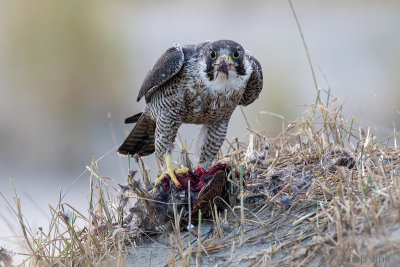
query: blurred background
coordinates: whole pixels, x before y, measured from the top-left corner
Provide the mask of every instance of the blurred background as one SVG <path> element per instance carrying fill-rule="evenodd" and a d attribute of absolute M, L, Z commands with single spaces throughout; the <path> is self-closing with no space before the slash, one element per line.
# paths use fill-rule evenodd
<path fill-rule="evenodd" d="M 86 212 L 89 189 L 89 174 L 85 173 L 74 183 L 90 162 L 109 152 L 99 163 L 99 174 L 123 183 L 128 169 L 128 160 L 117 155 L 115 149 L 124 139 L 132 127 L 123 124 L 124 118 L 142 111 L 145 103 L 135 101 L 142 81 L 150 67 L 165 50 L 174 43 L 191 44 L 206 40 L 233 39 L 252 52 L 262 65 L 264 73 L 264 88 L 259 99 L 252 105 L 244 109 L 254 129 L 260 128 L 256 121 L 257 112 L 261 110 L 284 115 L 286 124 L 298 117 L 315 99 L 315 88 L 299 33 L 289 5 L 287 1 L 147 1 L 107 0 L 85 1 L 78 0 L 60 1 L 47 0 L 25 1 L 0 1 L 0 191 L 12 203 L 13 191 L 10 181 L 11 177 L 22 202 L 22 209 L 33 230 L 48 223 L 48 204 L 56 206 L 60 193 L 69 190 L 64 200 Z M 400 116 L 394 109 L 400 109 L 400 1 L 394 1 L 301 1 L 293 2 L 305 36 L 314 66 L 319 86 L 344 101 L 344 114 L 350 119 L 354 116 L 358 125 L 371 127 L 381 139 L 393 134 L 393 123 L 400 129 Z M 0 230 L 0 246 L 14 248 L 17 235 L 21 235 L 14 219 L 4 201 L 0 200 Z M 236 110 L 230 123 L 228 139 L 246 137 L 245 123 L 240 111 Z M 270 116 L 262 116 L 261 125 L 271 137 L 277 135 L 281 129 L 281 119 Z M 193 134 L 199 127 L 191 125 L 181 127 L 180 134 L 189 143 L 194 143 Z M 155 158 L 151 156 L 144 160 L 149 167 L 155 167 Z"/>

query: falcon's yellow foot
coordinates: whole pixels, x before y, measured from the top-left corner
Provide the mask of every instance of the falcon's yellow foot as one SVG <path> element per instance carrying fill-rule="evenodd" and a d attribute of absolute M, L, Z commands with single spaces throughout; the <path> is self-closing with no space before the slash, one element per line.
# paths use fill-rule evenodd
<path fill-rule="evenodd" d="M 186 167 L 176 170 L 174 168 L 170 154 L 166 154 L 165 156 L 165 160 L 167 167 L 167 168 L 155 181 L 155 186 L 161 183 L 162 179 L 168 174 L 169 175 L 171 179 L 177 187 L 181 185 L 177 179 L 175 174 L 187 174 L 189 169 Z"/>

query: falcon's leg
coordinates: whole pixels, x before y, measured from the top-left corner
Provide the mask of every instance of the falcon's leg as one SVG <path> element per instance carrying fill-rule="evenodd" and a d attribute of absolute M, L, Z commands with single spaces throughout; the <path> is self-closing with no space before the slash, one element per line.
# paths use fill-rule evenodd
<path fill-rule="evenodd" d="M 171 118 L 172 112 L 170 112 L 162 116 L 157 120 L 155 134 L 155 151 L 159 167 L 167 169 L 156 179 L 155 184 L 156 185 L 160 183 L 166 174 L 168 174 L 177 187 L 180 184 L 175 175 L 175 173 L 187 173 L 189 168 L 184 168 L 179 170 L 175 170 L 172 162 L 171 155 L 174 146 L 174 142 L 177 134 L 178 129 L 182 123 L 175 118 Z"/>
<path fill-rule="evenodd" d="M 204 125 L 201 130 L 198 144 L 200 148 L 199 165 L 206 169 L 208 169 L 223 143 L 227 132 L 229 119 L 221 122 L 209 125 Z"/>

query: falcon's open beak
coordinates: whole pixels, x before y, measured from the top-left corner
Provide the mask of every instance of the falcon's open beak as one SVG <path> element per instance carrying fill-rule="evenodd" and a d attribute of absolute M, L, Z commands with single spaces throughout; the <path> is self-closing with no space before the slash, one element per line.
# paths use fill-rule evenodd
<path fill-rule="evenodd" d="M 217 71 L 220 72 L 224 73 L 226 75 L 226 79 L 229 79 L 229 71 L 231 68 L 231 67 L 233 64 L 231 57 L 225 54 L 223 54 L 219 56 L 216 62 L 217 67 Z"/>

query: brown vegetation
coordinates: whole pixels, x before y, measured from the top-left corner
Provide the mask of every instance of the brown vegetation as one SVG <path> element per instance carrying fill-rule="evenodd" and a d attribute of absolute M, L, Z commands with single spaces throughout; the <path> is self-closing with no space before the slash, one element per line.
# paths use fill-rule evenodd
<path fill-rule="evenodd" d="M 245 179 L 245 186 L 241 186 L 231 177 L 228 182 L 233 184 L 236 190 L 230 206 L 228 202 L 223 213 L 210 203 L 211 222 L 207 222 L 202 214 L 196 214 L 200 223 L 189 231 L 181 229 L 187 226 L 189 213 L 184 216 L 175 203 L 162 203 L 172 206 L 174 217 L 165 221 L 172 227 L 170 238 L 170 259 L 165 259 L 165 264 L 197 265 L 201 263 L 220 263 L 225 266 L 235 262 L 245 262 L 249 265 L 269 265 L 319 263 L 338 264 L 386 261 L 391 263 L 400 261 L 397 255 L 400 249 L 399 205 L 400 201 L 400 149 L 397 145 L 398 132 L 378 143 L 371 130 L 354 129 L 353 119 L 349 124 L 341 114 L 342 106 L 335 100 L 322 101 L 318 93 L 318 101 L 297 122 L 292 122 L 278 137 L 270 138 L 249 128 L 250 142 L 231 144 L 227 154 L 218 161 L 227 162 L 243 170 L 237 180 Z M 123 265 L 126 250 L 135 249 L 141 241 L 153 238 L 143 228 L 131 226 L 138 209 L 129 211 L 128 201 L 152 203 L 152 197 L 142 190 L 137 181 L 135 188 L 132 178 L 128 180 L 128 188 L 121 190 L 119 195 L 106 184 L 107 180 L 95 174 L 96 164 L 95 160 L 91 167 L 91 191 L 88 215 L 82 214 L 65 202 L 56 207 L 51 207 L 52 215 L 49 229 L 32 234 L 24 221 L 17 194 L 14 212 L 19 219 L 30 255 L 25 261 L 33 265 L 96 265 L 109 260 Z M 148 176 L 139 159 L 138 166 L 145 182 Z M 158 228 L 159 232 L 168 232 L 168 226 Z M 212 229 L 204 233 L 206 223 Z"/>

